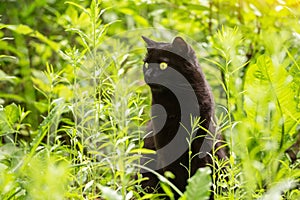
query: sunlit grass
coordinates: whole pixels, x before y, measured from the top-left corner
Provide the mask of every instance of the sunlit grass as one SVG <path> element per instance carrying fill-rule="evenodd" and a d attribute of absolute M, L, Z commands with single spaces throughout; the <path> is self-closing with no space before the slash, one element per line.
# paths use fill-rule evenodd
<path fill-rule="evenodd" d="M 215 129 L 224 136 L 224 145 L 228 150 L 228 160 L 217 160 L 215 148 L 210 155 L 214 161 L 211 172 L 206 168 L 193 178 L 182 198 L 197 198 L 193 194 L 207 196 L 211 183 L 215 199 L 299 199 L 299 158 L 292 162 L 285 151 L 297 141 L 299 133 L 300 105 L 299 46 L 299 1 L 212 1 L 195 3 L 189 2 L 151 2 L 101 1 L 79 2 L 75 1 L 47 3 L 34 2 L 19 5 L 5 3 L 1 6 L 0 47 L 0 199 L 154 199 L 173 196 L 170 184 L 171 175 L 160 176 L 165 194 L 145 194 L 140 185 L 141 177 L 139 173 L 140 157 L 142 153 L 152 153 L 143 148 L 143 139 L 150 116 L 151 93 L 143 81 L 142 72 L 142 61 L 145 51 L 138 42 L 143 30 L 139 29 L 134 38 L 126 31 L 153 26 L 157 32 L 154 36 L 167 38 L 172 36 L 171 32 L 159 28 L 170 29 L 187 34 L 198 42 L 203 52 L 197 52 L 200 63 L 212 88 L 216 103 Z M 193 129 L 202 128 L 197 119 Z M 190 193 L 196 188 L 200 193 Z"/>

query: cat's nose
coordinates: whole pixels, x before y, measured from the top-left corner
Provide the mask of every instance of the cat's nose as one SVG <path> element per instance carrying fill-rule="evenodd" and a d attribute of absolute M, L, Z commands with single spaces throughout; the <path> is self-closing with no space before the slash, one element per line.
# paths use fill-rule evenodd
<path fill-rule="evenodd" d="M 147 71 L 145 72 L 145 76 L 150 78 L 151 77 L 152 77 L 154 73 L 154 69 L 152 68 L 151 68 L 147 69 Z"/>
<path fill-rule="evenodd" d="M 145 82 L 148 83 L 150 82 L 153 77 L 154 70 L 151 68 L 150 68 L 146 70 L 144 76 Z"/>
<path fill-rule="evenodd" d="M 161 73 L 159 69 L 159 64 L 155 63 L 151 63 L 151 67 L 150 65 L 146 70 L 145 72 L 144 70 L 144 76 L 146 83 L 151 83 L 149 82 L 157 81 L 158 78 L 161 77 Z"/>

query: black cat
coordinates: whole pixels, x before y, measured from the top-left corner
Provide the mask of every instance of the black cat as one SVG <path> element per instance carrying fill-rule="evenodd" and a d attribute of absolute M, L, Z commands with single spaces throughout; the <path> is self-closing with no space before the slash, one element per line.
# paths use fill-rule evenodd
<path fill-rule="evenodd" d="M 208 164 L 212 164 L 212 160 L 209 154 L 212 150 L 214 141 L 220 137 L 215 135 L 215 128 L 212 121 L 214 116 L 214 100 L 210 88 L 198 63 L 194 50 L 180 37 L 175 37 L 172 43 L 156 42 L 148 38 L 144 37 L 143 38 L 147 45 L 147 54 L 144 60 L 143 72 L 145 81 L 150 87 L 152 95 L 152 119 L 148 126 L 148 131 L 152 133 L 144 140 L 144 147 L 156 151 L 156 155 L 154 155 L 143 158 L 143 162 L 145 166 L 152 169 L 163 175 L 165 171 L 170 171 L 175 175 L 175 179 L 171 180 L 174 185 L 183 192 L 187 184 L 188 177 L 194 174 L 198 168 L 204 167 Z M 158 185 L 159 181 L 156 176 L 150 172 L 142 171 L 143 177 L 148 177 L 147 181 L 142 182 L 142 187 L 149 192 L 153 192 Z M 191 118 L 200 117 L 202 129 L 201 128 L 191 135 Z M 226 157 L 226 151 L 222 147 L 216 154 L 221 159 Z M 193 137 L 193 141 L 190 146 L 192 160 L 189 166 L 189 148 L 188 141 Z M 213 148 L 219 147 L 222 143 L 218 142 Z M 190 175 L 187 169 L 190 165 Z"/>

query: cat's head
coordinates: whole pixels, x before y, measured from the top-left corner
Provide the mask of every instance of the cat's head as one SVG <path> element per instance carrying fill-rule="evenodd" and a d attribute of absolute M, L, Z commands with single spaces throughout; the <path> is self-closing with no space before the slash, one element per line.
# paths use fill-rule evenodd
<path fill-rule="evenodd" d="M 176 73 L 181 74 L 187 81 L 186 83 L 190 82 L 191 83 L 190 79 L 197 73 L 199 66 L 193 49 L 180 37 L 175 37 L 171 43 L 161 42 L 157 42 L 150 39 L 146 37 L 142 36 L 147 45 L 147 52 L 146 56 L 144 60 L 144 64 L 143 69 L 145 82 L 151 87 L 152 91 L 155 89 L 163 89 L 162 85 L 165 86 L 176 85 L 182 83 L 181 79 Z"/>

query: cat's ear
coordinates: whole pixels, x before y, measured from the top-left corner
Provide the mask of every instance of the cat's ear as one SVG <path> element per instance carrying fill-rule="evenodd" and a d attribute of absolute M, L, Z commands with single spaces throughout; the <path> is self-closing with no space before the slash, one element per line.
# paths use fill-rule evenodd
<path fill-rule="evenodd" d="M 189 49 L 189 45 L 180 37 L 175 37 L 172 43 L 172 46 L 178 51 L 188 53 L 190 48 Z"/>
<path fill-rule="evenodd" d="M 154 47 L 156 44 L 156 42 L 144 36 L 142 36 L 142 38 L 146 43 L 148 47 Z"/>

